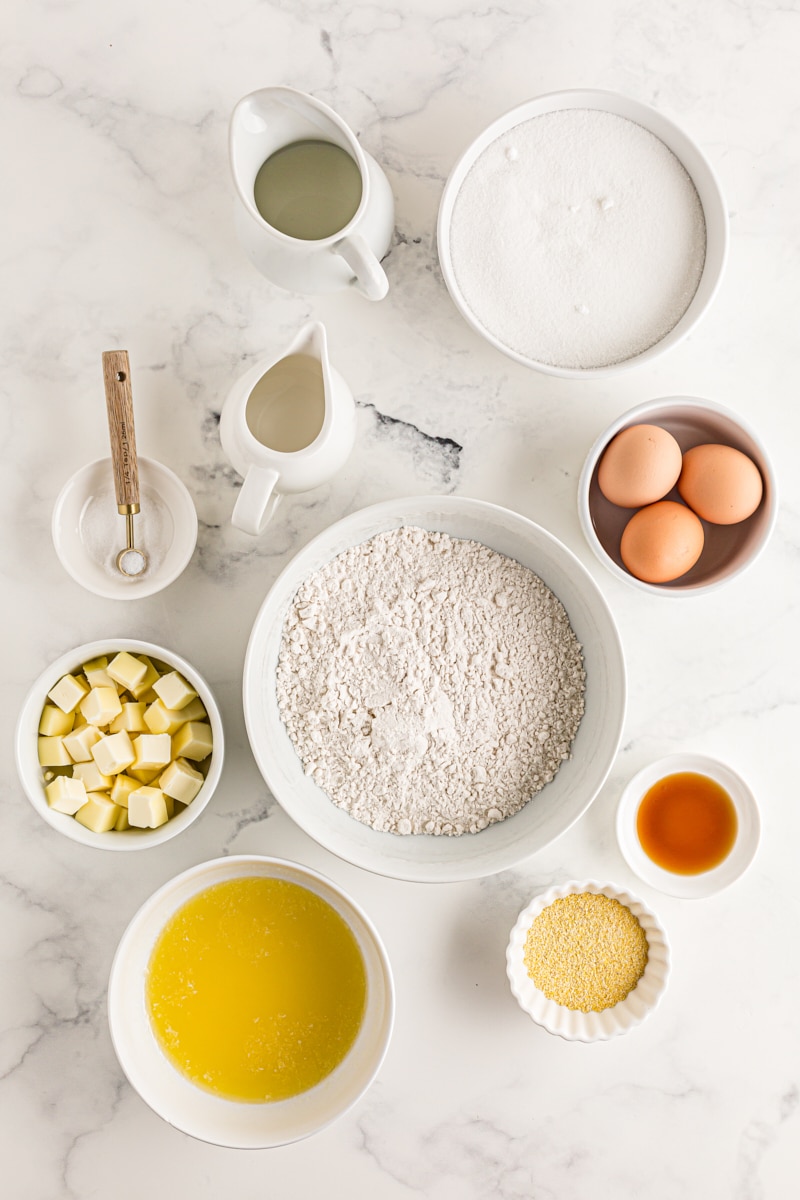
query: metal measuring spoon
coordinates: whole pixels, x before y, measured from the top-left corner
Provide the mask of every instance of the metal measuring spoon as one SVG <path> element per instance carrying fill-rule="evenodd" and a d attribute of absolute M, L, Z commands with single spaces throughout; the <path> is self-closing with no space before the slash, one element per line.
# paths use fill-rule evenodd
<path fill-rule="evenodd" d="M 103 372 L 118 513 L 126 518 L 126 546 L 116 557 L 116 566 L 124 576 L 139 577 L 149 564 L 146 553 L 134 544 L 134 516 L 140 512 L 139 484 L 129 360 L 127 351 L 109 351 L 102 354 Z"/>

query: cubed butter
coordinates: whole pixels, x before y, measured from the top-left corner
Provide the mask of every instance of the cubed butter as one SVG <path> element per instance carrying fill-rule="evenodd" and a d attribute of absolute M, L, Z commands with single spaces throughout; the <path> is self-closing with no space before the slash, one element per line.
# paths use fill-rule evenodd
<path fill-rule="evenodd" d="M 115 831 L 125 831 L 130 828 L 128 818 L 127 807 L 118 807 L 118 815 L 114 827 Z"/>
<path fill-rule="evenodd" d="M 88 723 L 103 728 L 111 724 L 114 718 L 121 713 L 122 707 L 116 688 L 112 685 L 111 687 L 93 687 L 80 703 L 80 710 Z"/>
<path fill-rule="evenodd" d="M 99 656 L 83 665 L 83 672 L 90 687 L 114 687 L 114 682 L 109 674 L 107 670 L 108 660 L 107 656 Z"/>
<path fill-rule="evenodd" d="M 144 715 L 144 722 L 151 733 L 156 734 L 165 733 L 171 735 L 175 733 L 186 723 L 189 718 L 184 717 L 182 710 L 174 710 L 168 709 L 160 698 L 145 708 Z"/>
<path fill-rule="evenodd" d="M 184 722 L 201 720 L 207 717 L 207 712 L 199 697 L 196 697 L 185 706 L 179 710 L 183 718 Z"/>
<path fill-rule="evenodd" d="M 144 718 L 146 707 L 145 702 L 122 702 L 121 711 L 110 724 L 110 732 L 117 732 L 125 729 L 130 733 L 142 732 L 148 728 Z"/>
<path fill-rule="evenodd" d="M 56 705 L 46 704 L 43 709 L 40 720 L 38 731 L 43 736 L 55 736 L 62 737 L 72 730 L 75 719 L 75 712 L 66 713 Z"/>
<path fill-rule="evenodd" d="M 62 740 L 71 757 L 75 762 L 90 761 L 92 757 L 91 750 L 103 736 L 96 726 L 86 723 L 75 729 Z"/>
<path fill-rule="evenodd" d="M 162 773 L 159 779 L 159 786 L 164 793 L 185 804 L 189 804 L 195 797 L 204 783 L 204 776 L 187 762 L 184 758 L 176 758 Z"/>
<path fill-rule="evenodd" d="M 168 814 L 164 796 L 160 789 L 147 786 L 143 786 L 129 796 L 128 813 L 128 819 L 131 826 L 142 828 L 157 828 L 168 820 Z"/>
<path fill-rule="evenodd" d="M 212 732 L 209 723 L 192 721 L 184 725 L 172 738 L 172 758 L 184 757 L 196 761 L 202 761 L 211 753 L 213 746 Z"/>
<path fill-rule="evenodd" d="M 38 741 L 38 758 L 41 766 L 68 766 L 72 761 L 71 757 L 62 737 L 54 736 L 39 736 Z"/>
<path fill-rule="evenodd" d="M 95 793 L 90 796 L 85 804 L 75 812 L 75 819 L 85 827 L 97 833 L 103 833 L 115 828 L 116 822 L 121 809 L 106 796 L 101 793 Z"/>
<path fill-rule="evenodd" d="M 106 792 L 110 790 L 114 782 L 115 777 L 104 774 L 98 768 L 94 760 L 87 762 L 80 762 L 75 764 L 72 772 L 73 778 L 80 778 L 83 782 L 87 793 L 98 792 Z"/>
<path fill-rule="evenodd" d="M 150 733 L 142 733 L 132 739 L 132 742 L 136 756 L 132 767 L 137 770 L 146 770 L 165 767 L 171 760 L 172 756 L 171 747 L 171 736 L 167 733 L 154 734 Z"/>
<path fill-rule="evenodd" d="M 153 683 L 153 689 L 168 709 L 180 710 L 197 696 L 197 692 L 188 683 L 178 671 L 172 671 L 163 675 Z"/>
<path fill-rule="evenodd" d="M 127 773 L 139 783 L 139 786 L 147 785 L 156 781 L 162 770 L 160 767 L 138 770 L 131 766 Z"/>
<path fill-rule="evenodd" d="M 63 711 L 68 713 L 73 711 L 89 690 L 88 684 L 70 674 L 66 674 L 58 682 L 48 693 L 48 697 Z"/>
<path fill-rule="evenodd" d="M 119 653 L 108 663 L 107 672 L 111 679 L 133 693 L 134 688 L 142 684 L 148 670 L 147 664 L 128 652 L 124 651 Z"/>
<path fill-rule="evenodd" d="M 144 665 L 146 671 L 140 681 L 133 686 L 129 686 L 128 689 L 136 701 L 146 699 L 146 693 L 149 693 L 152 688 L 154 683 L 159 677 L 159 672 L 150 659 L 145 655 L 138 656 L 139 663 Z"/>
<path fill-rule="evenodd" d="M 107 775 L 116 775 L 127 769 L 134 762 L 135 754 L 128 731 L 122 731 L 102 737 L 91 749 L 92 756 L 101 772 Z"/>
<path fill-rule="evenodd" d="M 49 806 L 56 811 L 69 815 L 73 815 L 87 802 L 87 793 L 82 781 L 66 775 L 60 775 L 45 787 L 45 794 Z"/>
<path fill-rule="evenodd" d="M 140 781 L 133 778 L 126 773 L 121 773 L 114 777 L 110 795 L 111 800 L 118 805 L 127 808 L 130 794 L 138 789 L 143 785 Z"/>

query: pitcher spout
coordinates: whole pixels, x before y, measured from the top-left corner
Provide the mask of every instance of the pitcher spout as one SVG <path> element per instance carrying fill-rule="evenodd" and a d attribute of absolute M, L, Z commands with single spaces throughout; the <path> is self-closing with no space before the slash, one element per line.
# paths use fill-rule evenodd
<path fill-rule="evenodd" d="M 229 131 L 229 155 L 234 182 L 248 207 L 253 207 L 252 190 L 256 174 L 267 158 L 278 149 L 295 142 L 314 139 L 328 141 L 341 146 L 360 161 L 360 150 L 352 132 L 328 106 L 308 95 L 290 87 L 276 86 L 258 90 L 242 98 L 236 105 L 231 116 Z"/>
<path fill-rule="evenodd" d="M 323 369 L 329 365 L 327 341 L 325 326 L 319 320 L 309 323 L 300 329 L 289 347 L 285 352 L 286 355 L 295 354 L 304 355 L 314 359 L 320 363 Z"/>

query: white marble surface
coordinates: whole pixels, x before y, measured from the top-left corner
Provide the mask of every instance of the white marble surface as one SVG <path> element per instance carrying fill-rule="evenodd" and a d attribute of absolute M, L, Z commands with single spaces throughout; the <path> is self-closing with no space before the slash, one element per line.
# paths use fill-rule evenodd
<path fill-rule="evenodd" d="M 113 1200 L 242 1197 L 480 1200 L 486 1197 L 786 1200 L 797 1195 L 800 1160 L 800 1024 L 798 1013 L 797 609 L 800 536 L 796 330 L 800 192 L 800 7 L 795 0 L 509 2 L 482 8 L 457 0 L 188 3 L 13 0 L 3 10 L 0 50 L 5 181 L 3 201 L 2 444 L 5 768 L 2 776 L 0 1122 L 3 1192 L 10 1200 Z M 622 749 L 608 782 L 584 819 L 544 852 L 497 878 L 438 887 L 384 880 L 339 861 L 299 832 L 267 792 L 248 749 L 239 686 L 248 631 L 266 589 L 292 553 L 335 518 L 390 495 L 458 492 L 508 505 L 546 526 L 582 558 L 603 589 L 618 621 L 629 665 L 630 702 Z M 396 1033 L 377 1081 L 352 1112 L 314 1139 L 277 1151 L 235 1152 L 201 1144 L 163 1124 L 132 1091 L 116 1063 L 105 1022 L 105 989 L 114 946 L 136 907 L 168 877 L 206 858 L 237 851 L 292 856 L 327 873 L 364 905 L 383 934 L 397 977 Z M 694 336 L 653 365 L 601 382 L 557 381 L 517 366 L 477 339 L 454 310 L 438 272 L 433 228 L 443 183 L 460 150 L 494 117 L 537 93 L 575 85 L 612 88 L 654 105 L 688 129 L 714 162 L 730 205 L 732 242 L 724 288 Z M 726 758 L 748 779 L 763 808 L 763 844 L 749 873 L 721 896 L 686 903 L 637 888 L 669 928 L 675 972 L 660 1010 L 642 1028 L 604 1045 L 567 1045 L 530 1024 L 510 995 L 503 968 L 507 933 L 530 894 L 557 879 L 592 876 L 635 885 L 615 844 L 611 816 L 624 781 L 651 758 L 680 749 Z M 181 838 L 144 854 L 118 856 L 86 849 L 59 837 L 32 811 L 15 778 L 11 745 L 16 713 L 33 676 L 67 648 L 100 636 L 140 636 L 174 647 L 210 677 L 224 711 L 229 756 L 210 810 Z M 585 452 L 605 423 L 642 399 L 679 393 L 713 397 L 745 415 L 772 451 L 783 495 L 776 533 L 758 565 L 725 590 L 685 603 L 652 600 L 605 574 L 582 540 L 575 509 L 576 481 Z M 376 306 L 352 294 L 312 299 L 280 292 L 255 273 L 235 242 L 226 147 L 227 116 L 240 95 L 271 83 L 288 83 L 330 102 L 387 170 L 398 204 L 388 298 Z M 132 354 L 139 451 L 169 464 L 190 487 L 201 520 L 198 549 L 186 573 L 164 593 L 137 603 L 105 601 L 83 592 L 60 568 L 49 537 L 50 510 L 65 478 L 107 448 L 100 352 L 122 345 Z M 228 525 L 238 480 L 225 462 L 216 432 L 221 403 L 233 379 L 258 356 L 279 349 L 309 316 L 326 322 L 333 359 L 360 404 L 357 452 L 332 484 L 284 504 L 268 534 L 255 541 Z"/>

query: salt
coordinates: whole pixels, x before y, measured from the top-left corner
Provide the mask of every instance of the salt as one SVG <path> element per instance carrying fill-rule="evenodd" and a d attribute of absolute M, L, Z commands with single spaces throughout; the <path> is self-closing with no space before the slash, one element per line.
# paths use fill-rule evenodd
<path fill-rule="evenodd" d="M 559 368 L 590 369 L 624 362 L 659 342 L 682 318 L 697 291 L 705 262 L 706 232 L 702 205 L 690 176 L 662 141 L 636 123 L 612 113 L 586 109 L 571 109 L 544 114 L 520 124 L 491 143 L 476 160 L 463 181 L 454 204 L 449 237 L 452 268 L 463 300 L 483 327 L 510 350 L 530 360 Z"/>
<path fill-rule="evenodd" d="M 116 565 L 117 556 L 126 546 L 126 519 L 118 514 L 115 494 L 110 475 L 107 487 L 100 487 L 88 497 L 81 512 L 79 524 L 80 537 L 87 555 L 110 576 L 123 581 L 127 578 Z M 142 550 L 147 557 L 146 569 L 130 576 L 131 582 L 150 578 L 158 572 L 164 562 L 172 540 L 173 530 L 172 518 L 158 492 L 143 484 L 140 488 L 140 511 L 134 518 L 134 539 L 137 550 Z"/>

